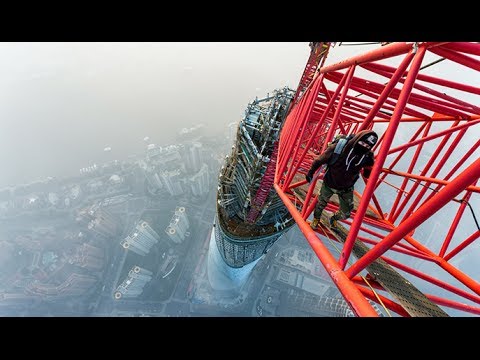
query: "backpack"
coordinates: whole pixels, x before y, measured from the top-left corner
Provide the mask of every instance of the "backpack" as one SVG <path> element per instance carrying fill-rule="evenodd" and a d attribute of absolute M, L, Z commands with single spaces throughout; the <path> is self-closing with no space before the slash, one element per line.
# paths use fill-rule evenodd
<path fill-rule="evenodd" d="M 335 138 L 327 145 L 329 146 L 333 144 L 336 144 L 334 151 L 330 157 L 328 161 L 328 165 L 330 166 L 334 164 L 337 160 L 339 156 L 342 152 L 344 147 L 348 141 L 354 137 L 354 134 L 344 135 L 345 134 L 340 134 L 335 136 Z"/>

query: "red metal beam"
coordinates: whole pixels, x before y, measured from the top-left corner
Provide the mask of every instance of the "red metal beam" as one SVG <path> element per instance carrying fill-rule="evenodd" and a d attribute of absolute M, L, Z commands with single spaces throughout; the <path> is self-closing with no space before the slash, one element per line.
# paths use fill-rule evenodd
<path fill-rule="evenodd" d="M 385 255 L 386 250 L 419 263 L 429 262 L 430 266 L 416 269 L 399 262 L 395 266 L 432 285 L 442 288 L 447 293 L 445 297 L 429 297 L 433 302 L 446 307 L 476 314 L 479 308 L 447 298 L 451 293 L 476 302 L 479 298 L 480 284 L 465 273 L 461 267 L 449 262 L 452 257 L 465 254 L 469 261 L 476 258 L 469 250 L 480 235 L 474 224 L 464 222 L 471 212 L 467 210 L 467 201 L 476 205 L 480 188 L 476 183 L 479 179 L 478 138 L 478 127 L 480 123 L 480 106 L 469 103 L 467 96 L 480 94 L 478 84 L 469 85 L 473 78 L 455 77 L 466 80 L 462 83 L 438 77 L 419 74 L 426 51 L 445 53 L 450 60 L 443 63 L 458 68 L 470 67 L 477 72 L 480 62 L 468 55 L 480 55 L 480 43 L 395 43 L 320 69 L 318 78 L 313 81 L 298 105 L 287 118 L 281 136 L 275 183 L 275 189 L 340 291 L 352 307 L 358 300 L 356 314 L 362 313 L 366 298 L 374 300 L 375 294 L 359 289 L 358 274 L 377 258 L 390 261 Z M 317 202 L 311 184 L 305 197 L 298 199 L 289 193 L 305 183 L 304 176 L 315 156 L 324 149 L 326 142 L 337 133 L 350 133 L 374 127 L 380 138 L 374 150 L 376 161 L 369 180 L 360 192 L 360 203 L 352 214 L 352 221 L 346 220 L 348 235 L 339 260 L 322 244 L 306 220 Z M 447 219 L 441 221 L 435 243 L 421 237 L 423 232 L 416 232 L 419 238 L 412 238 L 416 229 L 430 219 L 434 220 L 439 210 L 446 207 L 452 201 L 459 201 L 458 211 L 449 211 Z M 347 268 L 354 240 L 362 241 L 372 249 Z M 353 69 L 358 65 L 388 79 L 384 84 L 353 75 Z M 428 274 L 434 267 L 451 276 L 450 281 L 459 281 L 468 290 L 463 290 Z M 398 67 L 388 66 L 380 62 L 403 55 Z M 407 316 L 399 304 L 387 301 L 390 308 L 398 308 L 400 316 Z M 329 202 L 325 210 L 329 212 L 337 211 L 338 205 Z M 404 206 L 410 206 L 398 224 L 394 219 L 403 214 Z M 460 234 L 460 224 L 466 225 L 470 234 L 465 240 L 464 225 Z M 385 234 L 372 231 L 371 226 L 382 230 Z M 425 186 L 410 186 L 412 180 Z M 377 215 L 367 214 L 366 208 L 372 209 Z M 332 237 L 327 233 L 323 234 L 319 231 L 320 237 Z M 432 185 L 426 193 L 426 185 Z M 358 235 L 363 230 L 367 235 Z M 461 193 L 461 199 L 454 198 Z"/>
<path fill-rule="evenodd" d="M 453 199 L 468 186 L 480 177 L 480 158 L 479 158 L 449 184 L 423 205 L 408 218 L 389 234 L 378 244 L 369 251 L 349 268 L 346 273 L 349 278 L 357 274 L 410 232 L 417 227 L 433 214 Z M 458 275 L 464 283 L 478 294 L 480 294 L 480 285 L 471 282 L 470 278 L 466 279 L 462 276 Z"/>
<path fill-rule="evenodd" d="M 347 278 L 335 259 L 321 241 L 317 238 L 316 234 L 311 228 L 303 219 L 301 215 L 296 208 L 291 202 L 281 188 L 276 183 L 274 186 L 278 194 L 297 223 L 300 229 L 305 236 L 310 245 L 322 263 L 330 277 L 337 286 L 354 313 L 358 316 L 378 317 L 376 311 L 360 292 L 356 286 Z"/>
<path fill-rule="evenodd" d="M 392 144 L 399 121 L 410 94 L 411 90 L 425 53 L 425 48 L 420 47 L 412 61 L 411 70 L 408 75 L 403 89 L 398 100 L 394 113 L 387 129 L 378 154 L 376 157 L 375 162 L 366 187 L 359 205 L 357 211 L 356 217 L 349 232 L 342 252 L 340 258 L 340 266 L 344 268 L 349 260 L 355 239 L 358 233 L 362 219 L 367 209 L 368 203 L 372 196 L 375 187 L 375 183 L 378 179 L 390 146 Z"/>
<path fill-rule="evenodd" d="M 410 50 L 414 49 L 416 45 L 421 44 L 425 48 L 432 48 L 436 46 L 442 45 L 444 43 L 422 43 L 405 42 L 401 43 L 393 43 L 370 51 L 364 54 L 360 55 L 344 60 L 332 65 L 323 67 L 320 69 L 320 73 L 326 73 L 343 69 L 347 68 L 353 65 L 360 65 L 364 63 L 376 61 L 408 53 Z"/>

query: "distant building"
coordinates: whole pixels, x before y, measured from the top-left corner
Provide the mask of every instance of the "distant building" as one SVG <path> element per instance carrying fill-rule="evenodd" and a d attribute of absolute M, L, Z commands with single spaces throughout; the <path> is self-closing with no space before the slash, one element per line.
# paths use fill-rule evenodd
<path fill-rule="evenodd" d="M 297 269 L 303 272 L 310 274 L 315 275 L 323 279 L 323 280 L 330 281 L 330 277 L 317 257 L 310 249 L 306 248 L 289 248 L 281 253 L 280 257 L 284 263 L 284 264 Z"/>
<path fill-rule="evenodd" d="M 74 254 L 70 257 L 68 261 L 69 263 L 86 269 L 90 271 L 96 272 L 101 270 L 104 265 L 104 249 L 85 243 L 81 245 L 76 247 Z"/>
<path fill-rule="evenodd" d="M 187 233 L 190 225 L 187 217 L 185 211 L 185 207 L 177 207 L 174 215 L 165 231 L 170 238 L 174 243 L 180 243 L 184 240 Z"/>
<path fill-rule="evenodd" d="M 120 234 L 122 230 L 122 224 L 120 219 L 112 214 L 106 210 L 99 204 L 95 204 L 87 208 L 81 209 L 78 213 L 76 219 L 77 223 L 79 223 L 87 227 L 87 228 L 91 233 L 105 237 L 112 237 Z"/>
<path fill-rule="evenodd" d="M 154 244 L 159 243 L 160 237 L 157 232 L 150 227 L 146 221 L 143 221 L 138 224 L 135 227 L 126 238 L 121 241 L 120 245 L 127 250 L 130 250 L 140 255 L 144 256 L 149 253 Z"/>
<path fill-rule="evenodd" d="M 36 296 L 32 295 L 28 295 L 22 292 L 18 292 L 16 293 L 0 293 L 0 307 L 1 309 L 2 305 L 6 305 L 5 309 L 9 309 L 9 310 L 6 316 L 8 317 L 13 315 L 7 315 L 12 313 L 8 306 L 10 305 L 17 306 L 21 305 L 24 306 L 33 304 L 37 298 Z"/>
<path fill-rule="evenodd" d="M 208 279 L 213 289 L 221 291 L 229 289 L 238 291 L 244 285 L 254 266 L 276 241 L 296 223 L 273 187 L 277 162 L 279 138 L 281 129 L 295 94 L 294 91 L 285 87 L 274 91 L 273 95 L 260 99 L 256 98 L 252 103 L 248 104 L 245 114 L 236 127 L 236 136 L 231 148 L 230 154 L 225 156 L 224 163 L 219 172 L 217 191 L 217 202 L 215 224 L 209 248 L 208 267 Z M 234 123 L 230 127 L 233 132 Z"/>
<path fill-rule="evenodd" d="M 118 286 L 114 295 L 114 299 L 127 298 L 133 298 L 139 296 L 143 291 L 145 284 L 150 281 L 152 277 L 152 272 L 146 269 L 142 268 L 138 266 L 134 266 L 129 272 L 127 278 Z"/>
<path fill-rule="evenodd" d="M 332 317 L 352 317 L 354 315 L 347 303 L 343 298 L 327 296 L 319 296 L 309 293 L 308 293 L 291 289 L 290 290 L 282 292 L 280 296 L 280 306 L 278 306 L 278 311 L 277 316 L 309 316 Z"/>
<path fill-rule="evenodd" d="M 118 195 L 106 198 L 103 199 L 101 203 L 102 206 L 112 206 L 121 204 L 127 201 L 131 198 L 133 194 L 129 193 L 127 194 Z"/>
<path fill-rule="evenodd" d="M 175 268 L 177 264 L 178 259 L 178 255 L 176 255 L 174 250 L 171 248 L 169 249 L 163 253 L 160 267 L 159 268 L 159 275 L 161 275 L 163 279 L 164 278 L 165 278 L 172 273 Z"/>
<path fill-rule="evenodd" d="M 179 234 L 177 229 L 175 227 L 175 222 L 171 222 L 169 226 L 166 228 L 165 232 L 174 243 L 180 243 L 183 241 L 184 237 L 183 237 Z"/>
<path fill-rule="evenodd" d="M 185 207 L 181 206 L 180 207 L 176 207 L 175 212 L 174 211 L 175 216 L 179 217 L 182 224 L 187 230 L 190 225 L 188 218 L 186 214 L 186 211 Z"/>
<path fill-rule="evenodd" d="M 68 276 L 66 280 L 59 284 L 51 283 L 46 283 L 35 280 L 26 286 L 26 293 L 40 296 L 45 298 L 56 297 L 79 296 L 85 294 L 97 281 L 96 277 L 84 274 L 73 273 Z"/>
<path fill-rule="evenodd" d="M 161 152 L 162 152 L 162 148 L 161 146 L 157 146 L 154 144 L 149 144 L 148 146 L 147 144 L 146 156 L 146 160 L 149 162 L 155 161 L 156 159 L 160 158 Z"/>
<path fill-rule="evenodd" d="M 74 184 L 69 190 L 67 195 L 72 201 L 76 201 L 80 199 L 82 196 L 82 192 L 81 188 L 78 184 Z"/>
<path fill-rule="evenodd" d="M 99 235 L 106 237 L 113 237 L 120 234 L 122 230 L 122 226 L 120 219 L 113 215 L 103 208 L 99 207 L 95 209 L 93 214 L 95 219 L 92 219 L 88 225 L 88 229 L 92 232 Z"/>
<path fill-rule="evenodd" d="M 156 170 L 155 166 L 148 166 L 145 171 L 145 176 L 151 189 L 155 192 L 162 190 L 164 187 L 161 177 L 158 174 Z"/>
<path fill-rule="evenodd" d="M 86 186 L 89 193 L 99 193 L 104 190 L 105 185 L 104 184 L 101 180 L 97 179 L 92 179 L 94 180 L 89 181 Z"/>
<path fill-rule="evenodd" d="M 207 164 L 203 163 L 201 166 L 199 171 L 188 179 L 188 183 L 190 186 L 191 194 L 197 197 L 202 197 L 206 195 L 210 190 L 210 177 Z"/>
<path fill-rule="evenodd" d="M 48 193 L 48 200 L 51 205 L 56 207 L 57 206 L 60 204 L 60 198 L 58 194 L 53 192 L 49 192 L 51 193 Z"/>
<path fill-rule="evenodd" d="M 123 176 L 122 177 L 116 174 L 112 174 L 114 175 L 111 175 L 108 181 L 111 185 L 116 186 L 122 185 L 123 184 L 125 180 Z"/>
<path fill-rule="evenodd" d="M 179 150 L 179 146 L 175 145 L 170 145 L 165 147 L 157 146 L 154 144 L 148 144 L 147 149 L 146 158 L 147 162 L 153 165 L 157 165 L 161 168 L 165 168 L 168 169 L 178 167 L 178 164 L 182 162 L 181 156 Z"/>
<path fill-rule="evenodd" d="M 162 180 L 165 185 L 168 192 L 173 197 L 181 195 L 185 192 L 184 191 L 181 184 L 181 174 L 179 169 L 171 171 L 164 171 L 161 175 Z"/>
<path fill-rule="evenodd" d="M 185 147 L 185 164 L 187 171 L 191 173 L 195 173 L 199 171 L 203 161 L 202 156 L 202 144 L 198 142 L 188 143 Z"/>
<path fill-rule="evenodd" d="M 330 284 L 318 279 L 318 278 L 308 275 L 306 273 L 295 270 L 291 268 L 281 266 L 279 269 L 275 277 L 275 282 L 280 284 L 287 285 L 314 294 L 318 296 L 322 296 L 331 288 Z"/>

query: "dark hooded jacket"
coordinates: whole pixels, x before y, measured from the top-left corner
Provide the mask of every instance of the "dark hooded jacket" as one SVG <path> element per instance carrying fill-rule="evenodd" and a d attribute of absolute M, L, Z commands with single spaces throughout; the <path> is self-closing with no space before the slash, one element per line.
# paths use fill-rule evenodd
<path fill-rule="evenodd" d="M 359 151 L 355 144 L 361 139 L 373 134 L 377 136 L 372 130 L 362 130 L 345 144 L 342 152 L 333 165 L 327 167 L 324 177 L 324 182 L 328 187 L 339 190 L 344 190 L 353 187 L 359 176 L 360 171 L 363 169 L 363 175 L 368 179 L 374 162 L 374 155 L 372 151 L 368 150 L 365 152 Z M 320 166 L 327 163 L 335 148 L 336 144 L 332 144 L 316 159 L 313 162 L 308 175 L 311 178 Z"/>

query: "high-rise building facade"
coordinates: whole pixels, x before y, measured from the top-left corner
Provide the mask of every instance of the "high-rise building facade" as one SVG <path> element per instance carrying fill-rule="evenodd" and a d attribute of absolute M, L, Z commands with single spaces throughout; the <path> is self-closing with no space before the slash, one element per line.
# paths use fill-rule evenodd
<path fill-rule="evenodd" d="M 142 268 L 138 266 L 134 266 L 129 272 L 126 279 L 118 286 L 114 294 L 114 299 L 127 298 L 131 298 L 138 297 L 142 293 L 145 286 L 152 278 L 153 274 L 152 272 L 146 269 Z"/>
<path fill-rule="evenodd" d="M 160 237 L 156 231 L 151 228 L 149 224 L 145 221 L 141 221 L 141 222 L 137 224 L 127 237 L 120 242 L 120 245 L 127 250 L 130 250 L 140 255 L 144 256 L 149 253 L 151 249 L 155 244 L 159 242 Z"/>
<path fill-rule="evenodd" d="M 180 169 L 176 169 L 178 170 L 168 171 L 164 171 L 161 175 L 162 180 L 165 185 L 168 192 L 173 197 L 181 195 L 184 193 L 181 182 L 181 173 Z"/>
<path fill-rule="evenodd" d="M 149 185 L 155 193 L 156 191 L 162 190 L 164 186 L 160 177 L 155 167 L 156 166 L 148 166 L 145 171 L 145 176 L 147 180 Z"/>
<path fill-rule="evenodd" d="M 75 251 L 68 261 L 71 264 L 77 265 L 90 271 L 97 272 L 103 268 L 104 264 L 104 249 L 90 244 L 84 243 L 76 247 Z"/>
<path fill-rule="evenodd" d="M 210 177 L 207 164 L 203 163 L 200 168 L 200 169 L 197 173 L 190 177 L 188 183 L 189 183 L 191 192 L 193 196 L 200 197 L 205 196 L 209 192 L 210 182 Z"/>
<path fill-rule="evenodd" d="M 87 228 L 91 233 L 105 237 L 113 237 L 120 234 L 122 231 L 122 224 L 120 219 L 106 210 L 99 204 L 95 204 L 87 208 L 80 210 L 78 214 L 76 219 L 79 223 L 87 226 Z"/>
<path fill-rule="evenodd" d="M 185 207 L 177 207 L 173 216 L 169 224 L 165 230 L 166 233 L 174 243 L 180 243 L 184 240 L 189 228 L 190 224 L 188 220 L 187 216 L 185 212 Z"/>
<path fill-rule="evenodd" d="M 198 142 L 193 142 L 186 145 L 185 151 L 186 157 L 185 155 L 185 160 L 186 170 L 191 173 L 195 173 L 199 171 L 203 161 L 202 156 L 202 144 Z"/>
<path fill-rule="evenodd" d="M 212 288 L 220 290 L 235 289 L 244 284 L 251 270 L 262 255 L 266 253 L 276 240 L 293 225 L 294 221 L 273 187 L 277 154 L 278 138 L 285 118 L 294 95 L 294 91 L 284 87 L 263 99 L 257 99 L 248 105 L 244 117 L 238 124 L 236 139 L 231 154 L 226 156 L 225 162 L 220 171 L 218 184 L 216 217 L 209 248 L 208 275 Z"/>

